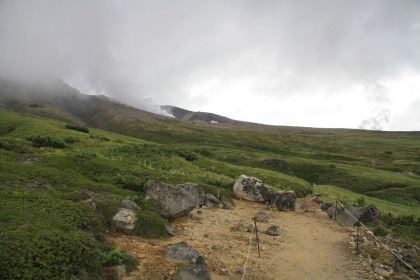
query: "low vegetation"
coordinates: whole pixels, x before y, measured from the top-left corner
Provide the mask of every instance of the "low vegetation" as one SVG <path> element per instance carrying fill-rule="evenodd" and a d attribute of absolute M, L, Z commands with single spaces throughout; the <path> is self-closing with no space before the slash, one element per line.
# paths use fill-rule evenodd
<path fill-rule="evenodd" d="M 167 119 L 161 121 L 151 120 L 135 123 L 107 123 L 107 129 L 120 134 L 54 121 L 21 116 L 0 112 L 0 268 L 0 279 L 100 279 L 104 267 L 121 263 L 128 264 L 133 263 L 123 252 L 105 243 L 104 234 L 115 234 L 112 219 L 125 197 L 131 197 L 143 210 L 137 214 L 136 234 L 149 238 L 166 238 L 166 220 L 161 217 L 159 204 L 154 200 L 142 201 L 144 183 L 150 180 L 160 180 L 173 185 L 188 182 L 196 183 L 210 193 L 232 195 L 232 185 L 241 174 L 255 176 L 277 190 L 294 190 L 300 198 L 314 192 L 322 193 L 324 201 L 334 203 L 337 197 L 343 203 L 375 204 L 384 215 L 382 233 L 388 232 L 415 242 L 419 240 L 420 179 L 415 175 L 401 174 L 405 170 L 416 173 L 419 163 L 420 133 L 386 133 L 348 130 L 309 130 L 304 135 L 299 128 L 277 128 L 268 126 L 220 125 L 197 124 Z M 272 158 L 286 162 L 291 170 L 285 168 Z"/>
<path fill-rule="evenodd" d="M 89 133 L 89 129 L 86 127 L 70 124 L 68 124 L 64 127 L 67 129 L 75 130 L 81 132 L 85 133 Z"/>

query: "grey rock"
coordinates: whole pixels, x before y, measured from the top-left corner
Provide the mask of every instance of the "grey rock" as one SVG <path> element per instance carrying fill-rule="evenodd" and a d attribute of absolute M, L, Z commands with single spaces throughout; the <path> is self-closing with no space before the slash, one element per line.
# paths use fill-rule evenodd
<path fill-rule="evenodd" d="M 205 194 L 204 199 L 205 197 L 205 200 L 204 205 L 205 205 L 207 209 L 214 207 L 224 208 L 223 207 L 223 205 L 214 195 L 210 194 Z"/>
<path fill-rule="evenodd" d="M 192 264 L 191 264 L 180 272 L 173 275 L 173 279 L 176 280 L 211 280 L 211 276 L 203 257 L 199 256 L 201 257 L 198 257 L 196 263 Z"/>
<path fill-rule="evenodd" d="M 236 207 L 231 199 L 227 196 L 222 196 L 220 201 L 223 205 L 225 209 L 235 209 Z"/>
<path fill-rule="evenodd" d="M 136 214 L 134 211 L 124 208 L 118 212 L 118 213 L 113 216 L 112 220 L 116 228 L 125 232 L 128 233 L 134 229 L 136 220 L 137 220 Z"/>
<path fill-rule="evenodd" d="M 180 243 L 172 244 L 168 245 L 165 247 L 167 256 L 168 259 L 173 261 L 177 260 L 190 261 L 194 258 L 198 261 L 199 256 L 198 252 L 194 249 L 189 246 L 188 246 L 186 242 L 178 242 Z"/>
<path fill-rule="evenodd" d="M 393 270 L 389 268 L 388 269 L 386 268 L 377 266 L 377 267 L 374 268 L 374 272 L 379 275 L 385 277 L 389 277 L 393 272 Z"/>
<path fill-rule="evenodd" d="M 328 208 L 328 214 L 333 218 L 335 218 L 335 213 L 337 213 L 337 221 L 341 224 L 345 226 L 354 226 L 357 222 L 356 218 L 363 223 L 368 223 L 377 224 L 381 218 L 381 214 L 375 205 L 370 205 L 360 208 L 354 209 L 347 207 L 338 208 L 337 211 L 335 206 Z M 352 215 L 348 214 L 349 211 Z"/>
<path fill-rule="evenodd" d="M 268 235 L 277 236 L 279 235 L 279 227 L 277 226 L 272 226 L 268 228 L 266 232 Z"/>
<path fill-rule="evenodd" d="M 204 204 L 205 200 L 204 195 L 205 195 L 205 191 L 200 187 L 197 184 L 188 182 L 188 183 L 178 185 L 176 186 L 182 188 L 188 192 L 190 196 L 194 199 L 195 203 L 195 206 L 200 206 Z"/>
<path fill-rule="evenodd" d="M 254 217 L 258 223 L 259 222 L 268 223 L 269 218 L 270 220 L 270 215 L 262 211 L 260 211 L 256 213 Z"/>
<path fill-rule="evenodd" d="M 196 205 L 196 200 L 183 188 L 179 187 L 175 187 L 171 185 L 158 181 L 150 181 L 146 183 L 145 188 L 146 189 L 144 199 L 156 199 L 160 202 L 162 206 L 162 210 L 161 215 L 165 218 L 174 218 L 186 215 L 194 209 Z"/>
<path fill-rule="evenodd" d="M 171 226 L 169 224 L 165 224 L 166 230 L 166 232 L 170 235 L 175 236 L 176 232 L 175 234 L 175 229 Z"/>
<path fill-rule="evenodd" d="M 294 191 L 279 191 L 272 194 L 270 201 L 270 206 L 276 210 L 295 210 L 296 194 Z"/>
<path fill-rule="evenodd" d="M 416 174 L 410 171 L 403 171 L 402 173 L 406 175 L 411 175 L 412 176 Z"/>
<path fill-rule="evenodd" d="M 115 266 L 115 269 L 114 267 L 116 273 L 117 279 L 121 279 L 126 273 L 126 269 L 125 265 L 117 265 L 119 266 Z"/>
<path fill-rule="evenodd" d="M 241 266 L 241 270 L 240 268 L 239 273 L 243 275 L 244 273 L 245 275 L 246 269 L 244 265 L 242 268 Z"/>
<path fill-rule="evenodd" d="M 233 192 L 240 198 L 251 201 L 262 202 L 270 201 L 271 196 L 274 192 L 269 186 L 264 185 L 262 181 L 254 177 L 249 177 L 245 175 L 241 175 L 235 183 L 233 187 Z"/>
<path fill-rule="evenodd" d="M 124 208 L 134 211 L 139 211 L 140 209 L 140 208 L 134 201 L 130 200 L 122 200 L 121 203 L 123 207 Z"/>

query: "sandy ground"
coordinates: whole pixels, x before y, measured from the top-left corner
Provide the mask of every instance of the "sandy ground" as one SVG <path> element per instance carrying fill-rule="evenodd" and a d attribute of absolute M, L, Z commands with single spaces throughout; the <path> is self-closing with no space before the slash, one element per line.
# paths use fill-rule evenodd
<path fill-rule="evenodd" d="M 242 279 L 243 275 L 239 274 L 238 270 L 246 263 L 251 233 L 234 229 L 238 224 L 251 225 L 255 214 L 261 210 L 271 215 L 270 223 L 257 223 L 259 234 L 261 258 L 258 257 L 257 245 L 254 232 L 246 272 L 244 279 L 290 280 L 295 279 L 348 279 L 352 276 L 356 276 L 360 268 L 355 256 L 351 254 L 346 241 L 349 235 L 348 230 L 316 212 L 310 213 L 301 211 L 293 212 L 281 212 L 271 211 L 267 205 L 245 201 L 235 200 L 236 210 L 214 209 L 196 209 L 191 212 L 192 218 L 201 218 L 201 221 L 185 218 L 180 218 L 174 221 L 173 225 L 177 235 L 166 240 L 153 240 L 119 234 L 108 239 L 140 260 L 139 270 L 124 277 L 125 280 L 149 280 L 172 279 L 171 275 L 176 271 L 178 262 L 167 261 L 164 246 L 183 241 L 198 251 L 206 260 L 213 280 Z M 280 236 L 271 236 L 264 233 L 270 225 L 277 225 L 280 229 Z M 198 210 L 203 214 L 197 214 Z"/>

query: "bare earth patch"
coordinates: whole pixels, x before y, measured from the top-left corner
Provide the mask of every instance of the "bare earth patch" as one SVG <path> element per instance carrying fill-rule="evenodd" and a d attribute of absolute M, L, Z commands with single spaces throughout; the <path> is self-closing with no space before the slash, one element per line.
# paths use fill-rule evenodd
<path fill-rule="evenodd" d="M 123 278 L 132 280 L 137 279 L 148 280 L 171 279 L 171 275 L 177 270 L 177 263 L 167 260 L 164 246 L 183 241 L 198 251 L 206 260 L 213 280 L 242 279 L 243 275 L 237 273 L 246 262 L 251 233 L 238 230 L 236 226 L 241 223 L 247 226 L 253 223 L 252 219 L 257 212 L 262 211 L 270 214 L 271 218 L 268 223 L 257 223 L 260 241 L 261 257 L 258 257 L 257 245 L 254 232 L 246 273 L 244 279 L 290 280 L 295 279 L 348 279 L 352 276 L 357 276 L 362 269 L 355 256 L 351 254 L 346 244 L 349 233 L 345 228 L 322 216 L 313 213 L 299 212 L 280 212 L 270 211 L 269 207 L 265 204 L 236 200 L 236 210 L 210 209 L 196 209 L 191 212 L 193 219 L 187 218 L 178 218 L 173 223 L 177 235 L 166 240 L 149 240 L 134 236 L 119 235 L 107 238 L 139 259 L 140 263 L 138 270 Z M 272 236 L 265 234 L 266 229 L 273 224 L 279 227 L 280 236 Z M 203 212 L 198 215 L 197 211 Z"/>

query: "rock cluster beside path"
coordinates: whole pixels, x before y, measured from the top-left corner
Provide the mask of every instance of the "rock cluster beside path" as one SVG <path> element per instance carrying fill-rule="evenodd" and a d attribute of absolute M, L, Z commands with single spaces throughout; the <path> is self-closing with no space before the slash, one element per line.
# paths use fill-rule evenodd
<path fill-rule="evenodd" d="M 196 184 L 192 183 L 187 183 L 173 186 L 160 181 L 148 181 L 145 186 L 145 192 L 144 199 L 155 199 L 159 201 L 162 207 L 161 215 L 165 218 L 170 219 L 182 216 L 185 216 L 190 213 L 193 209 L 204 205 L 208 208 L 214 207 L 230 209 L 234 209 L 235 207 L 232 201 L 227 196 L 222 196 L 220 200 L 211 194 L 205 194 L 204 190 Z"/>
<path fill-rule="evenodd" d="M 252 201 L 266 203 L 264 202 L 268 202 L 273 209 L 278 210 L 295 210 L 296 193 L 293 191 L 281 191 L 275 192 L 271 187 L 267 186 L 260 180 L 254 177 L 249 177 L 245 175 L 241 175 L 235 183 L 233 187 L 233 190 L 237 197 L 247 200 Z"/>

